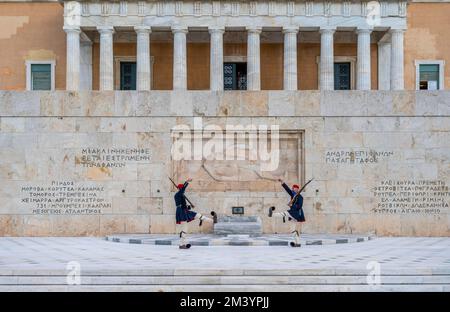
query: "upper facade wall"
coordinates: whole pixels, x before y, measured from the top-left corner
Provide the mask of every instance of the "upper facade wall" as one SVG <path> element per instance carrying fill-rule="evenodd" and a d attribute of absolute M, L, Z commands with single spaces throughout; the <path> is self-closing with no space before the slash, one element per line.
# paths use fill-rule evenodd
<path fill-rule="evenodd" d="M 405 36 L 405 88 L 411 90 L 415 90 L 416 80 L 416 73 L 415 60 L 444 60 L 446 64 L 444 72 L 445 89 L 450 89 L 450 35 L 449 31 L 450 27 L 450 4 L 447 0 L 447 3 L 414 3 L 409 5 L 408 10 L 408 24 Z"/>
<path fill-rule="evenodd" d="M 25 61 L 31 59 L 55 59 L 55 89 L 60 90 L 65 90 L 66 56 L 66 35 L 63 29 L 64 21 L 64 10 L 62 4 L 55 1 L 32 2 L 31 1 L 11 1 L 0 2 L 0 90 L 26 90 L 26 84 Z M 450 43 L 448 31 L 450 27 L 450 3 L 446 1 L 435 1 L 431 4 L 427 1 L 411 1 L 407 7 L 407 30 L 405 34 L 405 88 L 409 90 L 415 89 L 415 60 L 444 60 L 447 64 L 445 68 L 445 89 L 450 89 Z M 299 89 L 317 89 L 317 79 L 316 64 L 307 64 L 302 60 L 299 49 Z M 170 73 L 164 73 L 163 81 L 158 88 L 166 89 L 171 87 Z M 315 59 L 309 55 L 320 50 L 314 45 L 307 45 L 304 52 L 308 54 L 308 59 Z M 264 83 L 265 75 L 263 70 L 262 87 L 275 88 L 280 83 Z M 273 58 L 277 60 L 282 59 L 282 51 L 278 48 L 270 52 L 277 53 Z M 188 76 L 203 77 L 201 73 L 191 69 Z M 376 88 L 376 76 L 372 81 L 372 88 Z M 154 52 L 164 47 L 152 46 Z M 155 5 L 155 2 L 148 2 L 148 5 Z M 278 18 L 266 16 L 272 20 Z M 377 69 L 372 65 L 372 72 Z M 167 60 L 167 64 L 171 64 L 171 60 Z M 352 50 L 356 51 L 355 43 Z M 175 1 L 169 1 L 173 6 Z M 153 77 L 158 80 L 158 76 Z"/>
<path fill-rule="evenodd" d="M 371 8 L 367 1 L 119 1 L 115 2 L 65 1 L 65 26 L 95 27 L 101 25 L 110 25 L 126 27 L 145 24 L 160 27 L 167 27 L 175 25 L 180 25 L 194 27 L 207 27 L 212 25 L 234 27 L 256 26 L 261 27 L 280 27 L 299 24 L 301 28 L 316 27 L 363 27 L 372 26 L 367 18 Z M 399 1 L 380 1 L 379 12 L 381 17 L 374 26 L 379 27 L 406 28 L 407 1 Z"/>
<path fill-rule="evenodd" d="M 55 89 L 65 89 L 66 57 L 66 37 L 63 27 L 64 20 L 63 15 L 63 6 L 59 3 L 39 3 L 23 2 L 21 3 L 0 3 L 0 90 L 22 90 L 26 89 L 26 70 L 25 65 L 27 60 L 54 60 L 56 65 L 55 68 Z"/>

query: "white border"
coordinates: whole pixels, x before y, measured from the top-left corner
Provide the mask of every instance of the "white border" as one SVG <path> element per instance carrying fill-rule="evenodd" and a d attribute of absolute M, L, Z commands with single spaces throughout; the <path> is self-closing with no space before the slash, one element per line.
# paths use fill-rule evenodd
<path fill-rule="evenodd" d="M 420 90 L 420 70 L 420 65 L 439 65 L 439 83 L 438 90 L 444 90 L 445 86 L 444 80 L 445 76 L 444 74 L 445 66 L 445 61 L 443 60 L 415 60 L 416 74 L 416 90 Z M 428 91 L 426 90 L 421 90 L 422 91 Z"/>
<path fill-rule="evenodd" d="M 31 65 L 36 64 L 50 64 L 51 66 L 51 88 L 50 92 L 55 90 L 55 68 L 56 64 L 55 60 L 26 60 L 26 90 L 30 91 L 35 91 L 33 90 L 32 90 L 31 81 Z M 42 91 L 40 90 L 35 90 L 38 91 Z"/>

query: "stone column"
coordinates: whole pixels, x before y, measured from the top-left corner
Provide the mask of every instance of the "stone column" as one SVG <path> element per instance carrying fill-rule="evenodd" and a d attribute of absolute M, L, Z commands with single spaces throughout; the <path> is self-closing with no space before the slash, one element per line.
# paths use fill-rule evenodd
<path fill-rule="evenodd" d="M 113 67 L 114 67 L 113 60 L 113 38 L 114 28 L 111 26 L 101 26 L 97 27 L 98 32 L 99 30 L 100 36 L 100 90 L 114 90 Z"/>
<path fill-rule="evenodd" d="M 379 41 L 378 44 L 378 90 L 390 90 L 390 69 L 391 47 L 391 43 L 387 41 Z"/>
<path fill-rule="evenodd" d="M 404 90 L 404 47 L 403 43 L 404 29 L 390 29 L 391 39 L 391 65 L 390 80 L 391 90 Z"/>
<path fill-rule="evenodd" d="M 225 29 L 224 27 L 214 27 L 208 29 L 211 37 L 210 44 L 210 89 L 213 91 L 221 91 L 224 89 L 223 72 L 223 36 Z"/>
<path fill-rule="evenodd" d="M 188 31 L 187 27 L 178 27 L 172 27 L 172 31 L 174 35 L 173 65 L 173 90 L 187 90 L 187 64 L 186 41 L 186 35 Z"/>
<path fill-rule="evenodd" d="M 334 51 L 333 47 L 334 43 L 334 35 L 335 29 L 331 28 L 320 28 L 321 40 L 320 65 L 320 82 L 319 86 L 320 90 L 334 90 Z"/>
<path fill-rule="evenodd" d="M 262 27 L 253 27 L 251 28 L 247 27 L 248 36 L 247 45 L 247 90 L 260 90 L 261 88 L 260 60 L 260 35 L 262 31 Z"/>
<path fill-rule="evenodd" d="M 80 90 L 92 90 L 92 41 L 83 41 L 83 39 L 80 43 Z"/>
<path fill-rule="evenodd" d="M 357 90 L 371 90 L 371 64 L 370 43 L 370 39 L 371 29 L 359 29 L 356 31 L 358 36 L 357 43 L 357 65 L 356 86 Z"/>
<path fill-rule="evenodd" d="M 137 46 L 136 69 L 137 74 L 136 89 L 139 90 L 150 90 L 151 77 L 150 54 L 150 40 L 151 26 L 135 26 L 134 29 L 137 35 Z"/>
<path fill-rule="evenodd" d="M 80 87 L 80 31 L 81 33 L 80 27 L 76 26 L 66 26 L 63 28 L 66 33 L 67 42 L 66 51 L 66 90 L 78 91 Z"/>
<path fill-rule="evenodd" d="M 297 79 L 298 81 L 297 72 L 297 34 L 299 30 L 298 27 L 283 27 L 284 41 L 284 82 L 283 84 L 284 90 L 297 90 Z"/>

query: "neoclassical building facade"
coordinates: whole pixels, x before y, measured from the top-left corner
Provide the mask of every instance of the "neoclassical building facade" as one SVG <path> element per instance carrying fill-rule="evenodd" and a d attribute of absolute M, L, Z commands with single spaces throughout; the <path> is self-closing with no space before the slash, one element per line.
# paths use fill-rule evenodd
<path fill-rule="evenodd" d="M 175 189 L 168 177 L 177 183 L 193 178 L 187 193 L 199 213 L 208 214 L 213 210 L 221 217 L 236 214 L 254 217 L 263 233 L 290 233 L 292 223 L 269 217 L 268 209 L 286 210 L 288 198 L 277 179 L 302 185 L 313 179 L 303 193 L 306 222 L 302 226 L 303 233 L 364 233 L 386 236 L 450 236 L 450 230 L 450 39 L 450 2 L 422 0 L 340 1 L 266 0 L 244 1 L 231 0 L 117 1 L 44 1 L 0 0 L 0 203 L 0 236 L 99 236 L 120 233 L 176 233 Z M 212 233 L 213 225 L 190 222 L 189 233 Z M 180 145 L 185 152 L 178 158 Z"/>
<path fill-rule="evenodd" d="M 450 56 L 448 35 L 450 4 L 444 1 L 203 1 L 8 1 L 0 2 L 0 14 L 3 26 L 0 32 L 0 90 L 40 89 L 73 90 L 272 90 L 387 90 L 444 89 L 449 87 L 449 69 L 445 64 Z M 33 77 L 45 77 L 43 81 L 33 84 Z"/>

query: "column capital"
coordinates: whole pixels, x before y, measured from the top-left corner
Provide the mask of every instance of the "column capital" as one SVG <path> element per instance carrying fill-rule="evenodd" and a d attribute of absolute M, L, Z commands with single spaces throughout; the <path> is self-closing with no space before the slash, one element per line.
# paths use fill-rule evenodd
<path fill-rule="evenodd" d="M 354 31 L 358 34 L 368 34 L 372 33 L 373 29 L 374 28 L 358 28 Z"/>
<path fill-rule="evenodd" d="M 112 33 L 110 34 L 114 33 L 114 27 L 112 26 L 97 26 L 97 31 L 101 34 L 105 34 Z"/>
<path fill-rule="evenodd" d="M 297 34 L 299 31 L 299 27 L 297 26 L 285 26 L 284 28 L 283 26 L 282 33 L 293 33 Z"/>
<path fill-rule="evenodd" d="M 262 27 L 258 26 L 249 26 L 247 27 L 246 28 L 247 32 L 249 33 L 253 33 L 260 34 L 262 31 Z"/>
<path fill-rule="evenodd" d="M 223 26 L 210 26 L 212 27 L 208 27 L 208 30 L 210 34 L 215 33 L 222 33 L 222 35 L 225 31 L 225 27 Z"/>
<path fill-rule="evenodd" d="M 134 26 L 134 29 L 136 33 L 151 33 L 151 28 L 150 26 L 140 25 L 138 26 Z"/>
<path fill-rule="evenodd" d="M 171 27 L 172 33 L 183 33 L 187 34 L 188 32 L 188 27 L 186 26 L 182 26 L 176 25 Z"/>
<path fill-rule="evenodd" d="M 324 34 L 322 33 L 327 34 L 334 34 L 335 30 L 336 32 L 336 27 L 326 26 L 325 27 L 321 27 L 319 31 L 319 33 Z"/>
<path fill-rule="evenodd" d="M 64 26 L 63 29 L 66 33 L 74 32 L 79 33 L 81 32 L 81 28 L 78 26 Z"/>
<path fill-rule="evenodd" d="M 388 32 L 391 34 L 394 33 L 403 33 L 407 30 L 400 28 L 390 28 Z"/>

